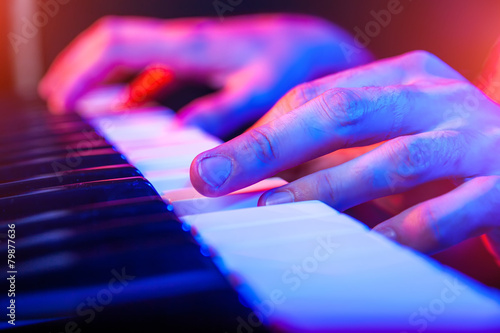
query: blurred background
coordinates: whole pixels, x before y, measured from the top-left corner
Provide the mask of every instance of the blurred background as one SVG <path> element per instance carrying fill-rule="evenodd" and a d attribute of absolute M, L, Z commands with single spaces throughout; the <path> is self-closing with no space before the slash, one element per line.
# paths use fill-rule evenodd
<path fill-rule="evenodd" d="M 490 49 L 500 34 L 500 1 L 496 0 L 324 0 L 168 0 L 0 0 L 0 98 L 17 95 L 27 100 L 36 99 L 36 88 L 38 81 L 59 52 L 82 31 L 99 18 L 106 15 L 128 15 L 170 18 L 201 16 L 219 17 L 221 4 L 231 8 L 223 13 L 223 17 L 266 12 L 283 12 L 308 14 L 322 17 L 335 23 L 354 35 L 360 30 L 365 32 L 367 24 L 375 20 L 372 13 L 386 9 L 390 3 L 399 2 L 403 9 L 400 14 L 393 15 L 389 24 L 367 43 L 367 47 L 379 58 L 397 55 L 411 50 L 422 49 L 434 53 L 470 80 L 477 76 Z M 452 251 L 446 251 L 435 256 L 439 260 L 487 284 L 500 287 L 500 271 L 476 238 L 467 242 L 451 256 Z"/>
<path fill-rule="evenodd" d="M 75 36 L 100 17 L 107 15 L 134 15 L 167 18 L 198 16 L 218 16 L 217 5 L 225 4 L 233 10 L 224 11 L 224 17 L 263 12 L 289 12 L 309 14 L 323 17 L 339 25 L 354 35 L 356 27 L 364 31 L 367 23 L 374 20 L 371 11 L 387 9 L 388 4 L 396 0 L 255 0 L 178 0 L 0 0 L 0 34 L 1 38 L 0 67 L 0 91 L 10 94 L 16 92 L 28 97 L 34 97 L 36 84 L 55 57 Z M 379 58 L 391 56 L 415 49 L 423 49 L 434 53 L 469 79 L 474 79 L 495 39 L 500 35 L 500 0 L 438 0 L 399 0 L 403 9 L 400 14 L 392 16 L 391 22 L 375 37 L 370 39 L 368 47 Z M 27 28 L 27 22 L 38 24 Z"/>

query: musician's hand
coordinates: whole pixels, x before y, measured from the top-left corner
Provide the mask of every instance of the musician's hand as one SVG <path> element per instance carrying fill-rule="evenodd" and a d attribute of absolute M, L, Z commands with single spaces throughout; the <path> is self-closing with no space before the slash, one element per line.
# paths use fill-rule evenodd
<path fill-rule="evenodd" d="M 258 204 L 265 205 L 315 199 L 320 200 L 340 210 L 377 198 L 409 190 L 421 184 L 441 179 L 452 179 L 461 185 L 447 193 L 416 205 L 377 226 L 376 230 L 404 244 L 424 252 L 434 252 L 483 233 L 488 233 L 500 256 L 500 156 L 497 152 L 500 141 L 500 106 L 489 99 L 478 89 L 437 58 L 425 52 L 418 51 L 333 75 L 299 86 L 283 97 L 257 127 L 218 147 L 198 155 L 191 167 L 191 180 L 197 190 L 208 196 L 219 196 L 241 188 L 317 157 L 343 148 L 364 146 L 380 142 L 385 142 L 378 147 L 338 166 L 311 174 L 263 195 Z"/>
<path fill-rule="evenodd" d="M 305 16 L 283 15 L 256 15 L 228 18 L 222 22 L 217 19 L 200 18 L 167 20 L 160 20 L 140 18 L 119 18 L 115 17 L 102 19 L 80 35 L 56 60 L 42 81 L 39 88 L 40 94 L 47 99 L 52 110 L 61 112 L 73 108 L 77 99 L 91 88 L 124 72 L 131 73 L 140 71 L 150 64 L 161 63 L 173 70 L 175 76 L 184 79 L 200 81 L 220 90 L 213 94 L 194 101 L 185 107 L 180 114 L 181 123 L 197 125 L 214 134 L 223 136 L 242 126 L 256 121 L 288 90 L 299 83 L 368 61 L 371 57 L 367 50 L 352 47 L 353 39 L 346 32 L 321 19 Z"/>

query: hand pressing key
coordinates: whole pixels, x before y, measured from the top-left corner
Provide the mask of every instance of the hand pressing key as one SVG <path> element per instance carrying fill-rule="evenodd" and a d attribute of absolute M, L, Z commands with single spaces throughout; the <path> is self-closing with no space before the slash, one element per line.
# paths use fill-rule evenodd
<path fill-rule="evenodd" d="M 217 92 L 193 101 L 182 109 L 178 118 L 182 125 L 196 125 L 213 134 L 223 137 L 257 120 L 288 90 L 299 83 L 369 61 L 372 57 L 367 50 L 345 53 L 345 46 L 353 44 L 353 39 L 348 33 L 328 22 L 314 17 L 294 15 L 277 14 L 273 15 L 255 15 L 230 18 L 221 23 L 218 19 L 198 18 L 163 20 L 132 17 L 107 17 L 100 20 L 84 32 L 59 55 L 39 85 L 40 95 L 48 100 L 49 107 L 55 112 L 64 112 L 72 109 L 80 97 L 93 88 L 105 82 L 118 80 L 121 76 L 139 73 L 150 64 L 161 64 L 172 70 L 175 77 L 181 80 L 192 80 L 204 83 L 218 90 Z"/>
<path fill-rule="evenodd" d="M 500 155 L 498 151 L 500 143 L 500 107 L 455 71 L 433 55 L 419 50 L 395 58 L 384 60 L 329 76 L 297 87 L 283 97 L 253 129 L 218 147 L 198 155 L 191 165 L 191 180 L 197 190 L 206 196 L 217 196 L 226 194 L 323 155 L 343 148 L 358 147 L 384 142 L 380 146 L 338 166 L 314 173 L 266 193 L 260 198 L 259 205 L 269 205 L 314 199 L 322 201 L 341 211 L 367 201 L 412 189 L 418 185 L 441 179 L 451 178 L 462 184 L 449 192 L 414 206 L 378 225 L 375 230 L 403 244 L 429 254 L 486 232 L 496 253 L 500 255 Z"/>

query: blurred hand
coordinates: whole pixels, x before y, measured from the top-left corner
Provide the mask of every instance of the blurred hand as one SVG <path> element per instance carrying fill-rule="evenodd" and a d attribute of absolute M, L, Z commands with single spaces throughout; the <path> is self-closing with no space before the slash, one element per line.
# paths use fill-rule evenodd
<path fill-rule="evenodd" d="M 340 149 L 365 146 L 383 142 L 380 146 L 340 165 L 308 175 L 280 188 L 269 191 L 260 198 L 259 205 L 266 205 L 314 199 L 320 200 L 341 211 L 367 201 L 412 189 L 419 185 L 442 179 L 450 179 L 462 184 L 447 193 L 418 204 L 378 225 L 375 230 L 403 244 L 424 252 L 431 253 L 458 243 L 465 239 L 486 233 L 500 259 L 500 240 L 498 236 L 500 228 L 500 155 L 496 153 L 500 140 L 500 107 L 456 72 L 434 56 L 422 51 L 417 51 L 326 77 L 297 87 L 283 97 L 253 129 L 222 145 L 197 156 L 191 166 L 191 181 L 197 190 L 210 197 L 226 194 L 323 155 Z"/>
<path fill-rule="evenodd" d="M 55 113 L 73 109 L 79 97 L 96 85 L 119 77 L 125 73 L 137 73 L 151 64 L 163 64 L 172 70 L 177 78 L 200 81 L 220 90 L 213 94 L 193 101 L 180 112 L 179 119 L 182 124 L 197 125 L 215 135 L 224 136 L 260 118 L 284 93 L 297 84 L 340 70 L 366 62 L 371 58 L 369 51 L 351 48 L 347 53 L 345 48 L 354 43 L 351 36 L 328 22 L 312 17 L 288 15 L 257 15 L 231 18 L 221 22 L 216 19 L 200 18 L 167 20 L 108 17 L 100 20 L 84 32 L 59 55 L 39 85 L 40 95 L 48 100 L 49 106 Z"/>

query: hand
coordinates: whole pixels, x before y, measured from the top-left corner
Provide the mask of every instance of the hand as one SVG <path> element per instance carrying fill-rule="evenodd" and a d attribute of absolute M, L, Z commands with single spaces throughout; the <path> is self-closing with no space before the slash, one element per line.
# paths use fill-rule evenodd
<path fill-rule="evenodd" d="M 137 73 L 150 64 L 163 64 L 171 69 L 178 78 L 200 81 L 220 90 L 213 94 L 193 101 L 180 112 L 179 119 L 182 124 L 197 125 L 215 135 L 224 136 L 258 119 L 288 90 L 299 83 L 369 61 L 371 57 L 368 51 L 359 49 L 355 52 L 345 52 L 345 46 L 353 44 L 353 39 L 347 33 L 327 22 L 313 17 L 287 15 L 256 15 L 226 19 L 223 23 L 215 19 L 201 18 L 166 20 L 109 17 L 100 20 L 84 32 L 59 55 L 40 84 L 39 90 L 42 97 L 48 99 L 49 107 L 57 113 L 72 109 L 79 98 L 92 87 L 126 73 Z"/>
<path fill-rule="evenodd" d="M 367 201 L 412 189 L 419 185 L 442 179 L 451 179 L 462 184 L 449 192 L 416 205 L 378 225 L 375 230 L 403 244 L 431 254 L 468 238 L 486 233 L 500 256 L 500 245 L 498 237 L 500 226 L 500 155 L 496 153 L 500 140 L 500 107 L 456 72 L 434 56 L 422 51 L 417 51 L 333 75 L 299 86 L 282 98 L 257 127 L 222 145 L 197 156 L 191 166 L 191 181 L 197 190 L 210 197 L 226 194 L 323 155 L 343 148 L 358 147 L 384 142 L 378 147 L 338 166 L 314 173 L 266 193 L 260 199 L 259 204 L 264 205 L 318 199 L 341 211 Z"/>

